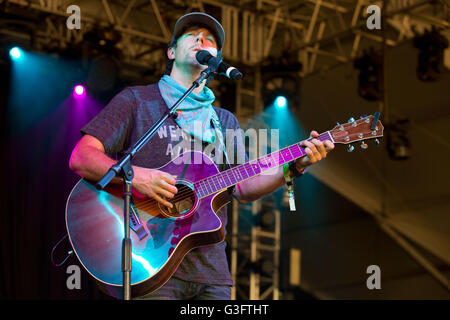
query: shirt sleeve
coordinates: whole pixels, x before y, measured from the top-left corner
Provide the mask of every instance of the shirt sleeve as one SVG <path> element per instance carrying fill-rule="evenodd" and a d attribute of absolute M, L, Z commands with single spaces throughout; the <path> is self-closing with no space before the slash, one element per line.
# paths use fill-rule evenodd
<path fill-rule="evenodd" d="M 122 91 L 114 97 L 100 113 L 85 126 L 81 130 L 81 135 L 92 135 L 101 141 L 105 149 L 105 153 L 112 155 L 120 152 L 124 150 L 128 147 L 131 129 L 134 122 L 134 117 L 136 106 L 136 104 L 134 96 L 129 88 Z"/>

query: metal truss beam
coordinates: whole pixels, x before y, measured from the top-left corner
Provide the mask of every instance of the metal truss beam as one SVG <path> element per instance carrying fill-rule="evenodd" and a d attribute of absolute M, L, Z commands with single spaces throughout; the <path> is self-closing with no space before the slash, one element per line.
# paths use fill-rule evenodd
<path fill-rule="evenodd" d="M 304 66 L 301 76 L 306 76 L 330 64 L 330 57 L 338 63 L 343 63 L 355 58 L 364 43 L 382 43 L 382 36 L 365 27 L 366 9 L 372 2 L 365 0 L 359 0 L 355 3 L 341 0 L 308 0 L 304 3 L 269 0 L 251 0 L 243 2 L 238 1 L 198 0 L 189 3 L 188 8 L 180 6 L 180 2 L 168 3 L 156 0 L 142 1 L 133 0 L 124 2 L 108 0 L 80 1 L 82 26 L 82 30 L 64 30 L 63 18 L 67 18 L 66 7 L 72 2 L 65 0 L 9 0 L 7 5 L 17 5 L 27 10 L 32 9 L 49 14 L 45 24 L 39 28 L 38 36 L 60 41 L 63 46 L 66 42 L 80 41 L 86 29 L 96 24 L 105 27 L 111 27 L 122 35 L 123 41 L 117 46 L 124 51 L 125 59 L 138 65 L 146 66 L 158 60 L 151 53 L 155 47 L 163 47 L 170 39 L 169 24 L 177 17 L 190 10 L 205 11 L 205 7 L 221 12 L 220 18 L 227 35 L 227 41 L 223 51 L 225 58 L 249 66 L 257 66 L 263 61 L 272 57 L 283 45 L 286 38 L 290 39 L 298 53 L 298 59 Z M 382 26 L 398 32 L 396 38 L 388 38 L 387 46 L 394 46 L 414 36 L 413 28 L 418 25 L 422 27 L 432 25 L 442 28 L 450 28 L 448 4 L 444 1 L 422 0 L 390 0 L 386 9 L 387 26 Z M 149 21 L 148 25 L 138 23 L 136 17 L 140 15 L 143 20 Z M 345 43 L 351 39 L 349 48 Z M 164 16 L 160 13 L 164 5 Z M 167 10 L 171 5 L 174 10 Z M 382 6 L 382 0 L 377 3 Z M 154 53 L 162 55 L 160 51 Z"/>
<path fill-rule="evenodd" d="M 255 201 L 250 204 L 240 205 L 236 202 L 233 203 L 233 213 L 231 243 L 231 257 L 230 266 L 234 284 L 231 291 L 231 299 L 256 300 L 263 300 L 268 299 L 279 300 L 280 294 L 279 286 L 280 282 L 279 266 L 280 264 L 279 257 L 281 245 L 281 213 L 275 206 L 274 200 L 270 198 L 266 198 Z M 263 207 L 271 211 L 274 216 L 274 224 L 271 229 L 265 230 L 260 226 L 255 224 L 255 217 L 261 213 Z M 270 274 L 263 274 L 259 269 L 264 258 L 273 264 L 273 268 Z M 239 225 L 239 216 L 245 214 L 252 214 L 253 220 L 245 226 Z"/>

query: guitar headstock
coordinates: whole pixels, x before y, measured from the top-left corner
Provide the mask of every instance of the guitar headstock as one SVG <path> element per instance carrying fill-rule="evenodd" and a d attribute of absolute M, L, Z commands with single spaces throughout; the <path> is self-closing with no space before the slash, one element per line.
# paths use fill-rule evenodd
<path fill-rule="evenodd" d="M 374 141 L 378 144 L 378 138 L 383 136 L 384 127 L 379 119 L 381 113 L 377 112 L 373 115 L 362 117 L 357 120 L 351 118 L 348 122 L 344 124 L 340 124 L 336 125 L 333 129 L 329 131 L 335 143 L 350 144 L 361 140 L 361 148 L 366 149 L 368 144 L 365 144 L 364 140 L 373 139 L 377 139 Z M 353 147 L 349 145 L 349 151 L 353 151 Z"/>

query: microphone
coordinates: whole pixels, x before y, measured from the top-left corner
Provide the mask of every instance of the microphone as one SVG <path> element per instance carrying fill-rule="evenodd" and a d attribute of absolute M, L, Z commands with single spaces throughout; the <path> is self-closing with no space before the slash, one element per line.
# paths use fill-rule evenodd
<path fill-rule="evenodd" d="M 200 64 L 207 65 L 212 68 L 216 70 L 220 74 L 234 80 L 238 80 L 242 79 L 243 75 L 239 70 L 234 67 L 227 64 L 221 58 L 215 57 L 206 50 L 201 50 L 196 53 L 196 59 Z"/>

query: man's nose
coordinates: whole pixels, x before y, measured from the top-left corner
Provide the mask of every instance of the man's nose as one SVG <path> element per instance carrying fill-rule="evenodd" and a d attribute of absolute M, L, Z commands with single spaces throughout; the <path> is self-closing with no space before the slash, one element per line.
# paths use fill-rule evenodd
<path fill-rule="evenodd" d="M 201 33 L 197 35 L 196 38 L 196 42 L 201 42 L 199 43 L 203 44 L 204 40 L 203 34 Z"/>

